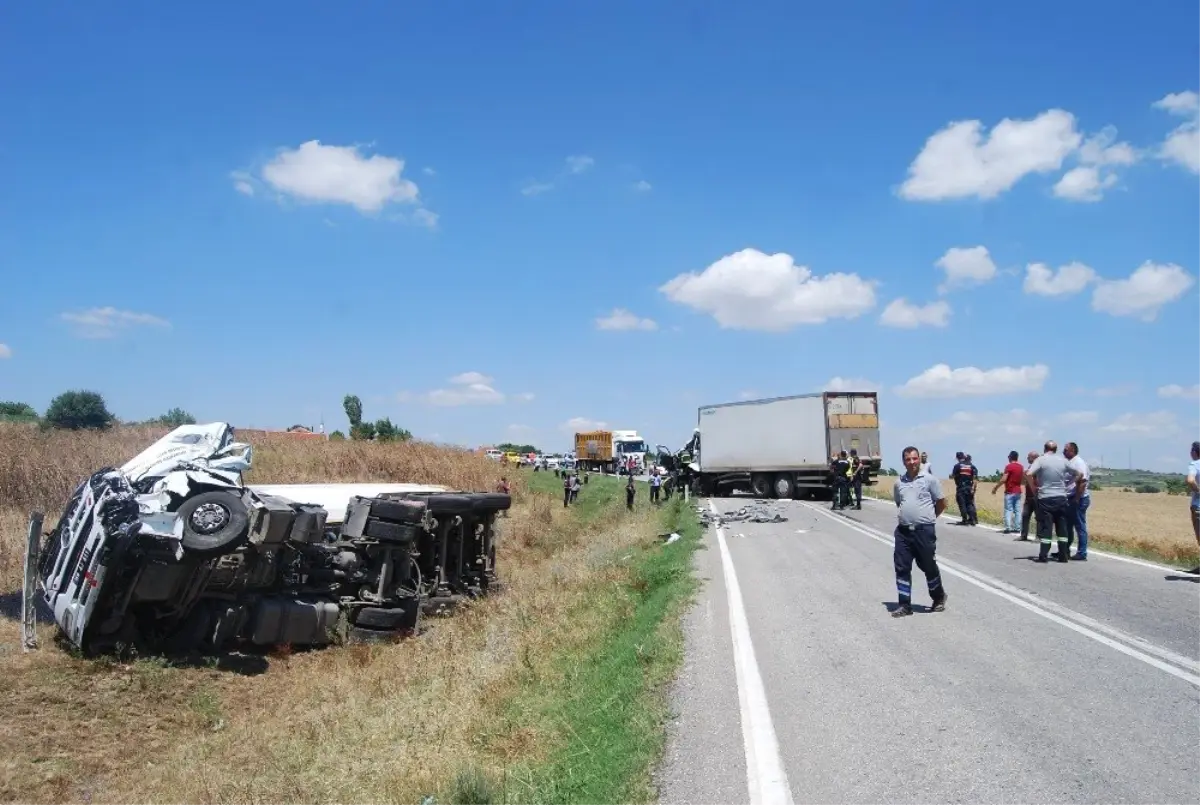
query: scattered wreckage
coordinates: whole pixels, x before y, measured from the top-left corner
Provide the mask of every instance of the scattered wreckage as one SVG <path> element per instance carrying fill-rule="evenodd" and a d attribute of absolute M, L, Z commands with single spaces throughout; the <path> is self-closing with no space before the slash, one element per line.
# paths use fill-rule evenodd
<path fill-rule="evenodd" d="M 242 475 L 252 464 L 252 446 L 234 441 L 234 429 L 226 423 L 180 426 L 121 467 L 100 468 L 76 488 L 56 526 L 40 540 L 31 538 L 26 566 L 37 570 L 26 579 L 26 601 L 39 594 L 67 641 L 88 654 L 130 650 L 174 652 L 226 650 L 238 644 L 316 646 L 332 643 L 387 640 L 416 629 L 422 615 L 446 611 L 465 598 L 479 597 L 496 590 L 496 515 L 512 505 L 508 494 L 463 492 L 434 484 L 371 484 L 244 485 Z"/>
<path fill-rule="evenodd" d="M 789 520 L 774 505 L 764 500 L 758 500 L 737 509 L 725 512 L 714 512 L 704 507 L 696 507 L 696 513 L 704 526 L 713 525 L 719 527 L 726 523 L 735 522 L 770 523 L 781 523 Z"/>

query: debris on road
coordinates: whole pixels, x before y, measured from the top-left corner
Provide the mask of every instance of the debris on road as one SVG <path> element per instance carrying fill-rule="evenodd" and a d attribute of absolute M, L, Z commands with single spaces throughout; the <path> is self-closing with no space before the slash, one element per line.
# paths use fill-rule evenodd
<path fill-rule="evenodd" d="M 782 523 L 788 520 L 774 505 L 764 500 L 754 502 L 732 511 L 715 513 L 706 508 L 697 508 L 697 514 L 704 525 L 714 525 L 718 527 L 731 522 L 772 523 Z"/>

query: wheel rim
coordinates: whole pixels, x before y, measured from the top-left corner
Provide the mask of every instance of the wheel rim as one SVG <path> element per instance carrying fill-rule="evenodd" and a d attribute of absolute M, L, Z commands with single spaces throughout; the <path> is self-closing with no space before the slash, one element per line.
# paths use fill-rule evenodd
<path fill-rule="evenodd" d="M 775 482 L 775 491 L 778 496 L 784 496 L 790 491 L 788 481 L 780 479 Z"/>
<path fill-rule="evenodd" d="M 189 517 L 189 523 L 195 532 L 201 534 L 212 534 L 224 528 L 230 520 L 230 513 L 228 509 L 220 504 L 210 502 L 199 505 Z"/>

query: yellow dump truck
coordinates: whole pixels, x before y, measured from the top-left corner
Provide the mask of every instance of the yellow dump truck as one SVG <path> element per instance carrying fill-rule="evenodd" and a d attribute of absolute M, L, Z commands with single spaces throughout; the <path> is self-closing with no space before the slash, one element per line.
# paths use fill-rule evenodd
<path fill-rule="evenodd" d="M 575 443 L 576 465 L 579 470 L 615 472 L 612 431 L 575 432 Z"/>

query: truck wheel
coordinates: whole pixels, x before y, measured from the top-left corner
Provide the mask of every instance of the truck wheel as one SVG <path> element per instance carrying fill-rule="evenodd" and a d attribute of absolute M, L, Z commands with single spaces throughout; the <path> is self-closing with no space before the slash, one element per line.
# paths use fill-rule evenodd
<path fill-rule="evenodd" d="M 770 479 L 764 475 L 753 475 L 751 481 L 751 490 L 754 496 L 761 498 L 767 498 L 771 496 L 771 488 Z"/>
<path fill-rule="evenodd" d="M 230 550 L 248 534 L 249 514 L 245 504 L 239 496 L 228 491 L 214 490 L 191 497 L 182 504 L 177 511 L 177 515 L 183 522 L 182 546 L 188 551 L 199 555 L 219 554 Z"/>
<path fill-rule="evenodd" d="M 775 497 L 782 499 L 793 499 L 795 488 L 793 480 L 788 474 L 778 474 L 774 480 L 774 489 Z"/>

